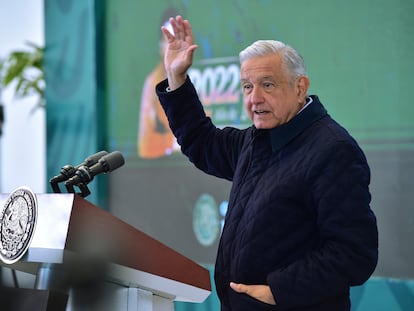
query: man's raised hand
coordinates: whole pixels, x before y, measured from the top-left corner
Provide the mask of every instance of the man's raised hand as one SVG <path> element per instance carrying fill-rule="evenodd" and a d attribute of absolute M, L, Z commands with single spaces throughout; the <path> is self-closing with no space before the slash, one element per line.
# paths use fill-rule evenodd
<path fill-rule="evenodd" d="M 188 20 L 184 20 L 180 15 L 175 18 L 171 17 L 170 22 L 173 30 L 173 34 L 163 25 L 161 29 L 168 43 L 166 49 L 164 59 L 164 65 L 167 73 L 168 83 L 171 90 L 173 90 L 181 86 L 186 80 L 187 71 L 192 64 L 194 51 L 198 46 L 194 44 L 194 37 L 191 26 Z"/>

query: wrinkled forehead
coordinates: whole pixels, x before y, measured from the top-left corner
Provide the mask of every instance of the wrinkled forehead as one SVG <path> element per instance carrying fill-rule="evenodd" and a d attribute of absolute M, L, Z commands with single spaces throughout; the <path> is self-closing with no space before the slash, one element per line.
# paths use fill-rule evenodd
<path fill-rule="evenodd" d="M 270 55 L 253 57 L 245 60 L 241 63 L 240 70 L 240 79 L 251 79 L 261 77 L 272 77 L 277 78 L 285 75 L 285 70 L 283 69 L 281 56 L 278 52 L 278 54 L 272 54 Z"/>

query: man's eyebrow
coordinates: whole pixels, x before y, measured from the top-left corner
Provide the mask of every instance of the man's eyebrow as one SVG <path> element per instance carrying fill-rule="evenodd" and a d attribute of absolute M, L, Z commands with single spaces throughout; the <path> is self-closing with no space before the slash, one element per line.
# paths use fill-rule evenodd
<path fill-rule="evenodd" d="M 274 81 L 276 80 L 273 76 L 269 75 L 265 76 L 263 76 L 255 80 L 260 81 L 270 80 Z M 240 82 L 250 82 L 250 79 L 246 78 L 240 78 Z"/>

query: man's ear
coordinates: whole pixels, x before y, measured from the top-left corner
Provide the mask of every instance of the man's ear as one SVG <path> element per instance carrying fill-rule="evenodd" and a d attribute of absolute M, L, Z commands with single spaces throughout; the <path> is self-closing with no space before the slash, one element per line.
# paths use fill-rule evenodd
<path fill-rule="evenodd" d="M 301 102 L 305 101 L 310 82 L 308 77 L 306 76 L 301 76 L 297 78 L 296 83 L 296 87 L 297 95 Z"/>

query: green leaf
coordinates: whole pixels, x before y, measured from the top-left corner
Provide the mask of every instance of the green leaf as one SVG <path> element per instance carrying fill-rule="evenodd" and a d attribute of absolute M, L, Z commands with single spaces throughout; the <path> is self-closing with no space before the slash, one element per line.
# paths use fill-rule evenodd
<path fill-rule="evenodd" d="M 43 65 L 44 61 L 44 48 L 32 43 L 28 42 L 26 44 L 30 49 L 26 51 L 17 50 L 10 53 L 8 57 L 0 62 L 0 86 L 5 88 L 9 86 L 12 82 L 16 83 L 14 90 L 15 96 L 26 96 L 36 94 L 39 96 L 39 106 L 44 106 L 44 90 L 45 86 L 44 73 L 44 69 Z"/>

